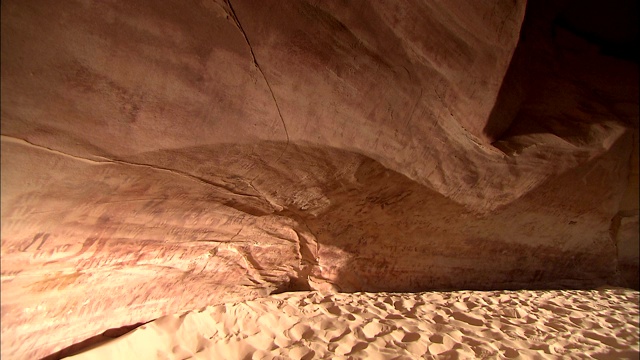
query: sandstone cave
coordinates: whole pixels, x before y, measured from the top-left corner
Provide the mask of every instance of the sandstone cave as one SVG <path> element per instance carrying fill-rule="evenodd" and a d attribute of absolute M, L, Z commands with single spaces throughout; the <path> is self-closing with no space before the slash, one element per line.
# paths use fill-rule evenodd
<path fill-rule="evenodd" d="M 57 359 L 77 353 L 81 348 L 116 337 L 152 320 L 211 306 L 302 294 L 347 303 L 349 294 L 364 293 L 372 299 L 387 293 L 514 291 L 577 291 L 575 299 L 606 289 L 626 298 L 621 315 L 632 330 L 613 336 L 588 328 L 583 339 L 602 344 L 604 351 L 584 358 L 637 358 L 638 350 L 638 2 L 634 0 L 324 0 L 165 0 L 66 0 L 3 0 L 1 4 L 1 350 L 2 359 Z M 339 343 L 323 345 L 332 355 L 301 347 L 311 334 L 301 330 L 294 348 L 279 357 L 253 347 L 238 358 L 396 358 L 392 348 L 426 358 L 539 358 L 582 358 L 553 346 L 516 350 L 514 346 L 482 352 L 462 336 L 408 332 L 383 346 L 360 341 L 346 350 Z M 378 321 L 351 328 L 354 335 L 373 339 L 391 325 Z M 480 327 L 467 300 L 450 319 Z M 213 352 L 200 356 L 184 347 L 156 358 L 216 358 Z M 563 315 L 579 327 L 588 323 L 571 311 Z M 353 320 L 343 306 L 326 311 Z M 397 304 L 388 296 L 374 304 Z M 517 305 L 510 315 L 525 319 Z"/>

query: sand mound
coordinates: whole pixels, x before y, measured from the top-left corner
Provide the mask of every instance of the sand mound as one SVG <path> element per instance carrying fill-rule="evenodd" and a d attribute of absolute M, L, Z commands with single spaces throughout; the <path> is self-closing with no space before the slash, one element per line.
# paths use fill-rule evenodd
<path fill-rule="evenodd" d="M 553 291 L 435 292 L 408 294 L 382 293 L 326 294 L 315 292 L 284 293 L 252 301 L 223 304 L 181 314 L 162 317 L 123 336 L 72 357 L 72 359 L 308 359 L 404 359 L 423 358 L 454 359 L 494 358 L 545 359 L 585 358 L 606 359 L 637 359 L 639 355 L 639 292 L 625 289 L 603 289 L 594 291 Z"/>

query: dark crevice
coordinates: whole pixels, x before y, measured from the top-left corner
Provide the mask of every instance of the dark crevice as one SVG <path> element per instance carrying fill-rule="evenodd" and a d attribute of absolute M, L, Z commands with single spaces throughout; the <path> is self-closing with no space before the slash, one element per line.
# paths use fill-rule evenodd
<path fill-rule="evenodd" d="M 298 249 L 300 258 L 300 262 L 297 271 L 296 278 L 291 279 L 287 287 L 283 288 L 278 292 L 303 291 L 310 291 L 312 288 L 309 279 L 312 274 L 319 264 L 319 245 L 317 236 L 315 236 L 304 220 L 302 216 L 290 210 L 286 209 L 279 212 L 278 215 L 285 216 L 296 221 L 297 226 L 291 228 L 296 233 L 298 240 Z M 309 233 L 315 243 L 315 250 L 306 237 L 303 232 Z"/>
<path fill-rule="evenodd" d="M 580 0 L 559 2 L 529 1 L 521 29 L 520 38 L 504 78 L 495 103 L 483 132 L 494 145 L 501 140 L 506 141 L 512 136 L 534 133 L 552 133 L 564 138 L 563 134 L 556 134 L 558 128 L 567 127 L 576 130 L 584 123 L 588 122 L 588 118 L 575 118 L 558 113 L 559 118 L 530 114 L 531 107 L 535 108 L 549 101 L 544 95 L 551 91 L 545 84 L 554 79 L 565 80 L 586 92 L 579 97 L 591 102 L 595 100 L 615 117 L 616 111 L 607 105 L 606 96 L 597 93 L 598 83 L 590 84 L 584 82 L 582 70 L 575 69 L 567 62 L 562 54 L 568 52 L 574 52 L 571 47 L 580 45 L 572 42 L 583 40 L 597 48 L 602 58 L 611 57 L 638 63 L 638 41 L 637 0 L 617 0 L 610 2 L 602 0 Z M 577 39 L 559 41 L 560 32 L 571 33 Z M 587 52 L 584 57 L 584 62 L 591 62 L 599 56 Z M 574 109 L 567 108 L 560 110 L 569 113 Z M 610 70 L 605 67 L 601 71 L 605 73 Z M 530 101 L 535 98 L 539 98 L 535 104 Z"/>
<path fill-rule="evenodd" d="M 600 54 L 623 60 L 639 63 L 639 53 L 638 0 L 573 0 L 553 19 L 552 30 L 554 36 L 559 28 L 566 30 L 599 48 Z"/>

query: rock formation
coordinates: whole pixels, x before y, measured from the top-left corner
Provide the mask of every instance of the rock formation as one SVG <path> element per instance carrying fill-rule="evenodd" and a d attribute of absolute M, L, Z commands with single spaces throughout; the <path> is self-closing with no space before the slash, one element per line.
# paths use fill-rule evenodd
<path fill-rule="evenodd" d="M 175 312 L 287 290 L 365 291 L 400 291 L 597 286 L 605 283 L 637 287 L 638 249 L 638 59 L 612 51 L 624 47 L 629 31 L 611 35 L 589 30 L 601 28 L 569 1 L 541 1 L 534 4 L 511 0 L 385 1 L 381 2 L 201 0 L 188 4 L 178 1 L 55 1 L 2 1 L 2 215 L 2 356 L 33 358 L 43 357 L 109 329 L 144 322 Z"/>

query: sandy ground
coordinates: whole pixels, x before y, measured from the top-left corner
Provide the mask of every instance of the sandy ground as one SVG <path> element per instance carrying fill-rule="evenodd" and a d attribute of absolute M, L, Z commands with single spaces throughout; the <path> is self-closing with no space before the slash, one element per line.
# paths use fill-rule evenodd
<path fill-rule="evenodd" d="M 466 291 L 453 292 L 324 294 L 317 292 L 284 293 L 252 301 L 222 304 L 180 314 L 162 317 L 127 334 L 70 358 L 76 359 L 392 359 L 436 358 L 441 359 L 507 358 L 530 359 L 639 359 L 639 292 L 633 290 L 612 288 L 589 291 L 496 291 L 488 292 Z"/>

